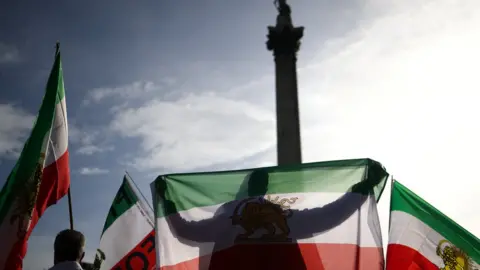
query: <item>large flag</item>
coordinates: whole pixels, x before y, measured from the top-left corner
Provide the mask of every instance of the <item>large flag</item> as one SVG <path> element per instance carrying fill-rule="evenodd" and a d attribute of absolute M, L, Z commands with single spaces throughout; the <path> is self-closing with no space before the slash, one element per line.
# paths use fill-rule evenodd
<path fill-rule="evenodd" d="M 152 269 L 156 266 L 155 243 L 155 235 L 153 217 L 149 216 L 149 212 L 144 203 L 140 199 L 127 176 L 125 176 L 122 184 L 118 191 L 110 209 L 106 220 L 94 264 L 97 269 L 107 270 Z"/>
<path fill-rule="evenodd" d="M 44 212 L 48 207 L 54 204 L 67 194 L 70 184 L 68 146 L 68 136 L 67 117 L 64 86 L 60 53 L 57 45 L 54 64 L 49 77 L 44 98 L 30 136 L 24 146 L 19 159 L 10 174 L 0 194 L 0 270 L 14 270 L 22 268 L 22 262 L 26 252 L 28 239 L 33 229 Z"/>
<path fill-rule="evenodd" d="M 162 270 L 227 269 L 317 269 L 348 270 L 352 269 L 379 270 L 384 268 L 382 240 L 376 204 L 385 185 L 388 174 L 379 163 L 368 159 L 359 159 L 305 164 L 288 167 L 274 167 L 235 171 L 164 175 L 157 178 L 152 185 L 156 226 L 157 260 Z"/>
<path fill-rule="evenodd" d="M 430 270 L 438 269 L 445 270 L 480 270 L 480 240 L 457 224 L 400 183 L 395 181 L 392 186 L 389 243 L 387 251 L 387 270 L 394 270 L 414 269 Z"/>

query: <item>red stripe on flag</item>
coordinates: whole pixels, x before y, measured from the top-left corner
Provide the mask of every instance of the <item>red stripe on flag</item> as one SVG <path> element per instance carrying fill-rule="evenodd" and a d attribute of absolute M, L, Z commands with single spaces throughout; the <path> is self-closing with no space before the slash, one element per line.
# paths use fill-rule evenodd
<path fill-rule="evenodd" d="M 382 249 L 374 247 L 361 247 L 351 244 L 316 244 L 312 243 L 306 244 L 274 244 L 272 245 L 260 244 L 237 245 L 231 248 L 217 252 L 212 255 L 203 256 L 171 266 L 164 266 L 160 270 L 192 270 L 201 269 L 220 270 L 229 269 L 234 270 L 247 269 L 251 270 L 280 269 L 291 269 L 300 270 L 304 269 L 327 270 L 340 270 L 344 269 L 369 270 L 384 270 L 384 262 Z"/>
<path fill-rule="evenodd" d="M 387 270 L 438 270 L 439 268 L 419 252 L 416 250 L 406 246 L 398 244 L 389 244 L 387 251 Z"/>
<path fill-rule="evenodd" d="M 5 270 L 21 270 L 23 265 L 23 260 L 27 251 L 27 242 L 30 235 L 40 218 L 48 207 L 58 202 L 62 197 L 66 195 L 70 186 L 69 155 L 67 150 L 57 161 L 44 168 L 43 174 L 35 207 L 32 216 L 31 224 L 27 233 L 24 239 L 20 240 L 13 246 L 6 263 Z"/>
<path fill-rule="evenodd" d="M 39 217 L 41 217 L 46 209 L 50 206 L 55 204 L 63 197 L 67 194 L 70 186 L 69 154 L 68 149 L 57 161 L 51 164 L 44 169 L 43 174 L 40 190 L 38 195 L 36 207 L 37 207 L 37 213 L 39 213 Z"/>
<path fill-rule="evenodd" d="M 153 230 L 134 248 L 121 260 L 111 269 L 116 270 L 126 270 L 130 269 L 141 270 L 148 270 L 155 269 L 156 263 L 155 238 L 155 231 Z"/>

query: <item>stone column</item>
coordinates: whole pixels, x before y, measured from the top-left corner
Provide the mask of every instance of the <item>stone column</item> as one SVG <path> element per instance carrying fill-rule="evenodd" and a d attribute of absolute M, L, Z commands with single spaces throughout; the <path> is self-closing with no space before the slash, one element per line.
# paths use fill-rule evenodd
<path fill-rule="evenodd" d="M 277 7 L 279 12 L 276 25 L 268 27 L 268 34 L 267 49 L 273 52 L 275 63 L 276 87 L 276 106 L 277 128 L 277 161 L 278 165 L 285 165 L 298 164 L 302 163 L 301 148 L 301 143 L 298 94 L 297 84 L 296 55 L 300 47 L 300 39 L 302 38 L 304 27 L 294 27 L 290 15 L 290 9 L 285 0 L 279 0 L 280 3 Z"/>

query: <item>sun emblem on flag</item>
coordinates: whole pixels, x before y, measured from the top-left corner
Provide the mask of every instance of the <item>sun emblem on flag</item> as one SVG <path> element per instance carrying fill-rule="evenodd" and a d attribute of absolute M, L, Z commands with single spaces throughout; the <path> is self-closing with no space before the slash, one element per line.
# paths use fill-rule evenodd
<path fill-rule="evenodd" d="M 436 254 L 441 258 L 445 266 L 439 269 L 441 270 L 479 270 L 473 268 L 474 266 L 473 262 L 468 256 L 465 252 L 458 248 L 448 241 L 444 239 L 440 241 L 438 245 L 436 250 Z"/>
<path fill-rule="evenodd" d="M 278 195 L 274 200 L 269 196 L 266 198 L 248 198 L 243 200 L 237 205 L 231 218 L 232 220 L 232 225 L 240 225 L 246 232 L 238 235 L 235 240 L 236 243 L 241 242 L 259 241 L 272 242 L 290 242 L 293 240 L 288 237 L 290 230 L 287 220 L 294 213 L 286 203 L 293 204 L 299 198 L 295 197 L 288 199 L 283 199 L 278 202 Z M 254 233 L 261 229 L 264 229 L 268 232 L 259 238 L 250 238 Z"/>

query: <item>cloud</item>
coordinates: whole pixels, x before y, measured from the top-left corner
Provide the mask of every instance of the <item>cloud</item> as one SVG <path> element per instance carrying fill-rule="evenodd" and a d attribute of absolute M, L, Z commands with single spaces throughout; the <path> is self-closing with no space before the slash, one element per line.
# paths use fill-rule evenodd
<path fill-rule="evenodd" d="M 76 152 L 80 154 L 87 155 L 91 155 L 108 151 L 112 151 L 114 148 L 113 146 L 103 147 L 103 148 L 98 146 L 92 145 L 88 145 L 78 148 Z"/>
<path fill-rule="evenodd" d="M 29 132 L 33 126 L 34 116 L 30 114 L 22 109 L 11 104 L 0 104 L 0 158 L 16 159 L 19 156 Z"/>
<path fill-rule="evenodd" d="M 105 169 L 98 168 L 94 167 L 90 168 L 88 167 L 84 167 L 79 170 L 79 172 L 80 174 L 85 175 L 98 175 L 105 174 L 109 173 L 109 170 Z"/>
<path fill-rule="evenodd" d="M 363 12 L 369 13 L 369 19 L 358 22 L 357 27 L 342 37 L 321 44 L 316 57 L 302 60 L 302 51 L 299 52 L 299 84 L 304 161 L 364 157 L 370 157 L 381 161 L 398 179 L 476 235 L 480 235 L 480 219 L 474 218 L 476 209 L 463 207 L 480 203 L 476 192 L 480 187 L 476 179 L 478 154 L 480 150 L 480 129 L 477 125 L 480 108 L 478 104 L 480 82 L 477 65 L 480 61 L 480 2 L 471 0 L 463 1 L 414 1 L 390 2 L 372 0 L 366 2 Z M 137 138 L 142 142 L 139 156 L 133 162 L 140 168 L 160 171 L 166 168 L 173 170 L 184 170 L 231 161 L 253 155 L 275 144 L 274 109 L 264 104 L 273 104 L 273 93 L 265 95 L 265 89 L 273 89 L 273 80 L 267 75 L 234 90 L 223 92 L 187 94 L 173 101 L 152 100 L 139 107 L 131 107 L 115 115 L 110 127 L 122 136 Z M 258 164 L 275 162 L 275 154 L 268 154 Z M 382 214 L 383 228 L 387 229 L 388 211 Z M 386 210 L 387 198 L 380 205 Z"/>
<path fill-rule="evenodd" d="M 20 54 L 18 49 L 14 46 L 5 44 L 5 43 L 0 42 L 0 64 L 11 63 L 17 62 L 20 61 Z"/>
<path fill-rule="evenodd" d="M 134 164 L 141 169 L 169 168 L 180 170 L 196 167 L 207 166 L 219 161 L 224 162 L 241 159 L 257 151 L 267 149 L 274 143 L 270 141 L 271 133 L 274 126 L 274 115 L 269 111 L 248 102 L 231 100 L 213 93 L 209 93 L 201 95 L 189 94 L 172 101 L 166 101 L 154 100 L 137 109 L 128 109 L 117 113 L 110 127 L 122 136 L 142 138 L 141 148 L 144 154 L 134 160 Z"/>
<path fill-rule="evenodd" d="M 69 139 L 76 147 L 75 153 L 83 155 L 91 155 L 115 150 L 113 145 L 107 145 L 107 144 L 101 135 L 105 132 L 102 130 L 94 129 L 92 128 L 80 127 L 74 124 L 69 123 Z"/>
<path fill-rule="evenodd" d="M 84 105 L 88 105 L 94 103 L 98 103 L 106 99 L 113 99 L 117 98 L 128 99 L 143 97 L 146 95 L 159 90 L 161 88 L 152 82 L 146 81 L 148 82 L 135 82 L 131 84 L 118 87 L 110 88 L 109 87 L 103 88 L 97 88 L 89 91 L 86 98 L 83 102 Z M 168 82 L 172 82 L 169 79 Z"/>

